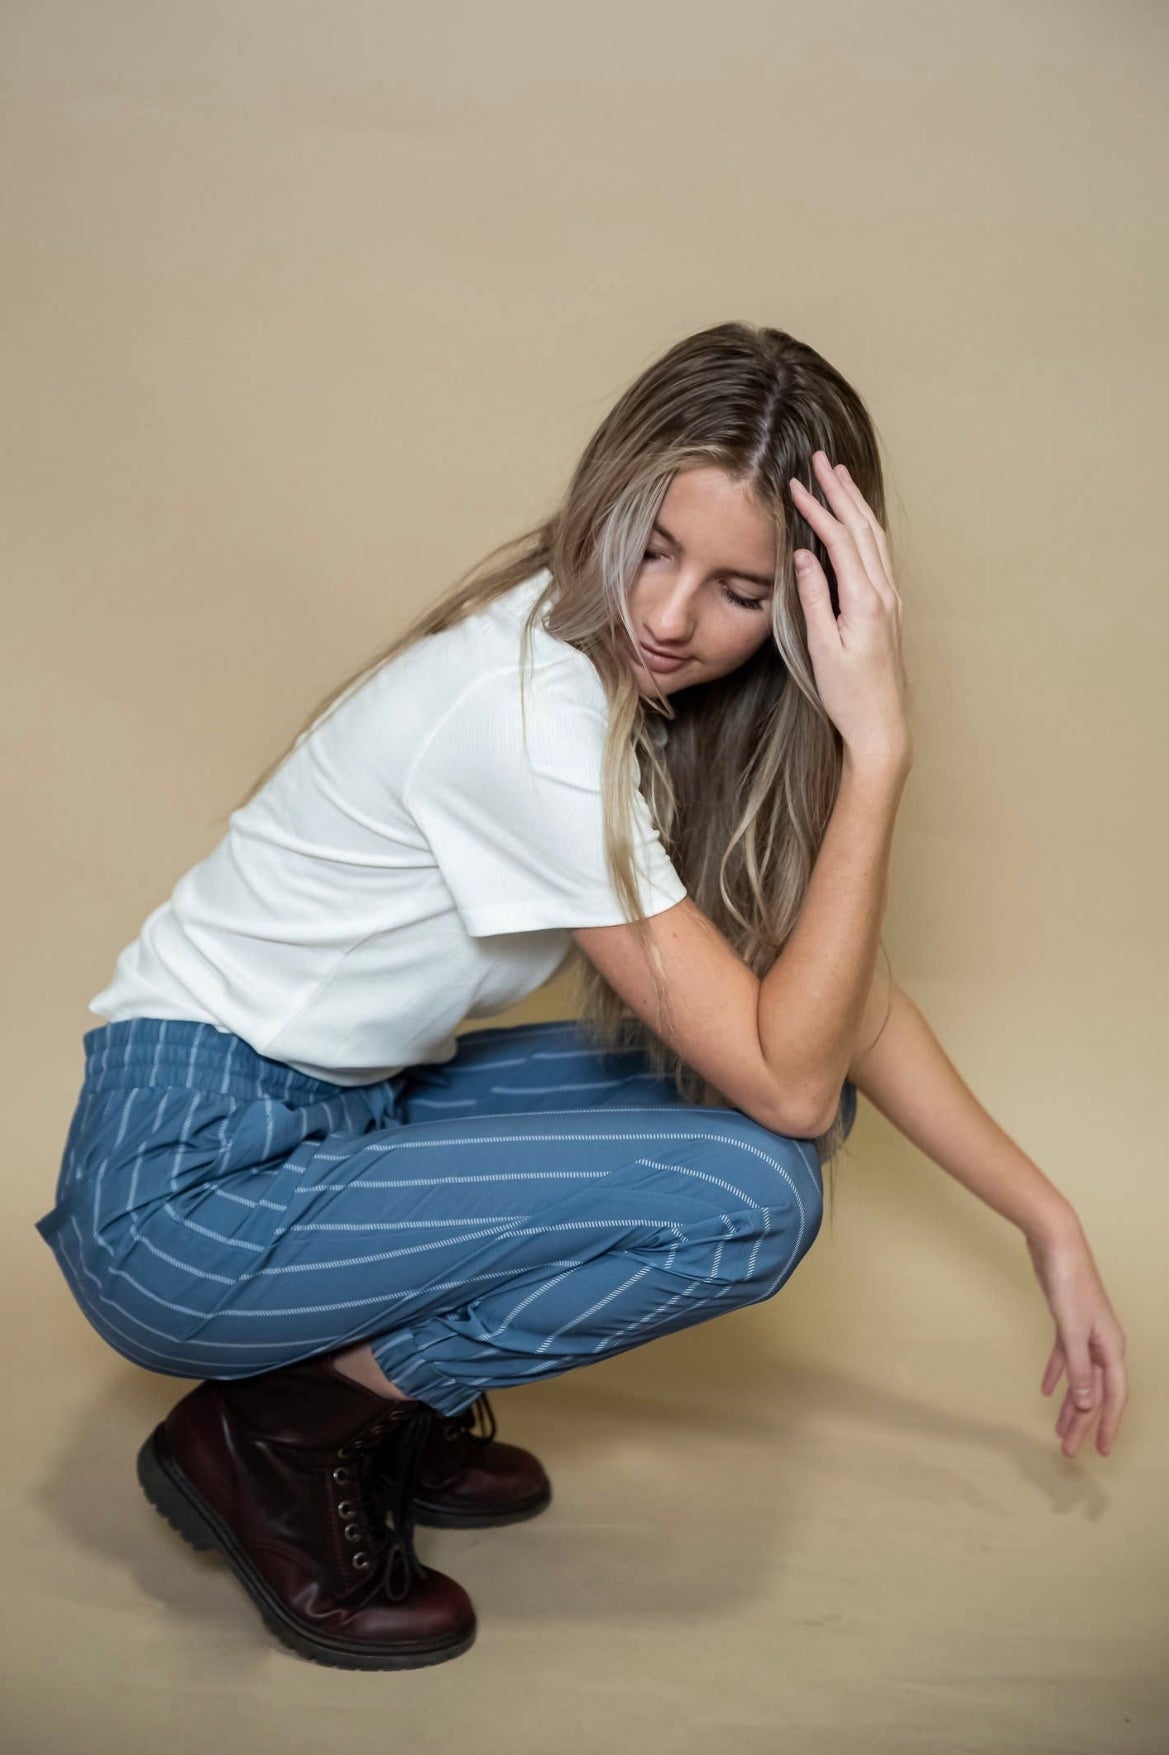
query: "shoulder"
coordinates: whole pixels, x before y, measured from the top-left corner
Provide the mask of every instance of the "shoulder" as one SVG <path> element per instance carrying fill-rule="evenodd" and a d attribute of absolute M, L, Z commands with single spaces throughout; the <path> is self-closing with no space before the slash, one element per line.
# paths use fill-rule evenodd
<path fill-rule="evenodd" d="M 487 691 L 496 698 L 518 699 L 522 676 L 525 702 L 529 694 L 541 704 L 577 707 L 607 715 L 607 700 L 601 678 L 586 654 L 548 632 L 543 615 L 532 612 L 552 576 L 545 567 L 499 597 L 490 608 L 488 617 L 494 637 L 491 649 L 497 658 L 508 661 L 494 663 Z"/>
<path fill-rule="evenodd" d="M 404 782 L 407 791 L 441 774 L 493 790 L 517 772 L 556 778 L 592 787 L 596 784 L 608 725 L 608 709 L 603 685 L 588 659 L 570 647 L 556 655 L 539 659 L 522 674 L 518 660 L 486 670 L 462 682 L 421 740 Z"/>
<path fill-rule="evenodd" d="M 542 730 L 590 724 L 603 730 L 608 721 L 608 704 L 602 680 L 587 655 L 545 634 L 537 634 L 527 652 L 512 651 L 502 661 L 496 653 L 484 652 L 473 674 L 465 671 L 448 679 L 452 692 L 433 720 L 432 735 L 483 726 L 485 721 L 518 722 L 520 717 Z"/>

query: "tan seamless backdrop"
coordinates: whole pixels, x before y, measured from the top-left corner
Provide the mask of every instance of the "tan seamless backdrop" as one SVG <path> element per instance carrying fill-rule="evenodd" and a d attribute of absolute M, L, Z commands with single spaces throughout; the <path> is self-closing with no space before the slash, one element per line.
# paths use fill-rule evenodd
<path fill-rule="evenodd" d="M 1166 854 L 1166 8 L 1132 3 L 651 4 L 402 6 L 398 0 L 8 0 L 1 11 L 5 498 L 8 1223 L 4 1228 L 7 1751 L 382 1750 L 768 1752 L 1163 1752 L 1169 1745 L 1166 1644 Z M 480 1639 L 458 1662 L 400 1675 L 355 1675 L 306 1664 L 274 1646 L 225 1568 L 184 1548 L 140 1498 L 132 1460 L 141 1436 L 186 1386 L 125 1364 L 85 1326 L 31 1224 L 47 1208 L 80 1075 L 86 1005 L 145 916 L 222 834 L 228 810 L 317 699 L 484 551 L 547 513 L 594 424 L 637 370 L 683 333 L 734 316 L 779 325 L 812 342 L 860 388 L 881 433 L 916 706 L 916 761 L 899 817 L 886 937 L 896 971 L 983 1102 L 1078 1206 L 1129 1339 L 1132 1403 L 1112 1458 L 1062 1458 L 1039 1382 L 1053 1333 L 1019 1235 L 949 1180 L 864 1101 L 819 1243 L 780 1298 L 496 1402 L 503 1435 L 539 1448 L 557 1488 L 546 1516 L 510 1530 L 421 1532 L 421 1554 L 463 1581 L 480 1609 Z M 502 1020 L 564 1016 L 570 1002 L 554 984 Z"/>

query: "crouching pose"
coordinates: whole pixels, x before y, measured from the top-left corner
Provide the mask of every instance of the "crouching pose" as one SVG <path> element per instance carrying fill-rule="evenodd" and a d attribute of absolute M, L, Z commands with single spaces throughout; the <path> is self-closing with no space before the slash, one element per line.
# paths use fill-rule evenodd
<path fill-rule="evenodd" d="M 818 1237 L 827 1175 L 853 1124 L 859 1088 L 941 1165 L 1023 1230 L 1057 1326 L 1043 1390 L 1069 1374 L 1057 1431 L 1070 1455 L 1093 1420 L 1107 1452 L 1124 1406 L 1123 1341 L 1074 1209 L 980 1107 L 878 955 L 895 819 L 912 759 L 898 592 L 893 580 L 877 446 L 863 402 L 819 354 L 781 331 L 728 322 L 682 340 L 643 372 L 599 425 L 552 517 L 485 562 L 329 697 L 233 812 L 221 841 L 147 918 L 99 995 L 52 1209 L 37 1224 L 85 1317 L 108 1344 L 141 1368 L 200 1381 L 141 1444 L 137 1471 L 147 1498 L 190 1544 L 222 1553 L 271 1630 L 305 1658 L 363 1670 L 425 1666 L 467 1651 L 477 1627 L 464 1587 L 419 1558 L 416 1526 L 486 1527 L 536 1515 L 552 1487 L 537 1457 L 499 1436 L 488 1392 L 550 1378 L 778 1294 Z M 570 962 L 579 1017 L 461 1031 L 529 995 Z"/>

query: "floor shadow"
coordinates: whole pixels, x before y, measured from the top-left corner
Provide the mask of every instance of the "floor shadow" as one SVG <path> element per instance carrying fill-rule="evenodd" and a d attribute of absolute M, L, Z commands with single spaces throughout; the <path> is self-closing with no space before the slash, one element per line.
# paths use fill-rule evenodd
<path fill-rule="evenodd" d="M 1101 1516 L 1107 1499 L 1090 1474 L 1007 1426 L 957 1415 L 892 1388 L 875 1389 L 842 1373 L 787 1364 L 755 1346 L 746 1312 L 736 1312 L 581 1371 L 525 1388 L 492 1392 L 501 1437 L 538 1451 L 554 1483 L 550 1510 L 527 1523 L 479 1531 L 418 1530 L 422 1560 L 461 1580 L 482 1610 L 519 1619 L 623 1615 L 704 1618 L 766 1591 L 793 1525 L 806 1518 L 828 1472 L 835 1491 L 853 1482 L 863 1497 L 872 1479 L 876 1447 L 856 1444 L 857 1427 L 885 1440 L 881 1492 L 904 1496 L 909 1505 L 962 1503 L 997 1513 L 960 1452 L 979 1446 L 1005 1453 L 1055 1510 Z M 146 1502 L 134 1473 L 137 1446 L 191 1383 L 139 1370 L 119 1360 L 73 1415 L 36 1496 L 71 1541 L 129 1569 L 142 1592 L 169 1613 L 229 1631 L 231 1666 L 245 1669 L 272 1645 L 242 1588 L 219 1557 L 192 1551 Z M 888 1446 L 890 1434 L 911 1438 L 911 1446 Z M 687 1395 L 685 1384 L 703 1385 L 701 1394 Z"/>

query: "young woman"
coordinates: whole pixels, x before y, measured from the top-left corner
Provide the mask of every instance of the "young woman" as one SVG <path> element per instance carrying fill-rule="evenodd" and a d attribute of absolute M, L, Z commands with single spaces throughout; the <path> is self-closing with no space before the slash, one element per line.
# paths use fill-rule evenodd
<path fill-rule="evenodd" d="M 353 1668 L 402 1668 L 453 1658 L 473 1643 L 476 1612 L 461 1585 L 418 1559 L 415 1525 L 486 1526 L 539 1513 L 551 1489 L 536 1457 L 499 1439 L 487 1391 L 555 1376 L 778 1293 L 819 1234 L 825 1178 L 865 1093 L 916 1145 L 1023 1231 L 1057 1331 L 1041 1387 L 1069 1378 L 1056 1430 L 1071 1456 L 1092 1423 L 1107 1454 L 1125 1405 L 1124 1340 L 1073 1207 L 976 1102 L 908 996 L 876 968 L 895 816 L 911 762 L 908 697 L 877 444 L 861 398 L 816 351 L 778 330 L 727 322 L 680 341 L 636 379 L 590 439 L 556 514 L 483 565 L 326 700 L 230 816 L 226 835 L 148 918 L 89 1008 L 107 1022 L 84 1035 L 85 1071 L 51 1211 L 37 1223 L 83 1313 L 111 1347 L 148 1370 L 201 1379 L 141 1445 L 138 1474 L 148 1498 L 192 1545 L 222 1551 L 270 1628 L 306 1658 Z M 568 962 L 579 980 L 579 1018 L 454 1034 L 463 1020 L 499 1013 Z"/>

